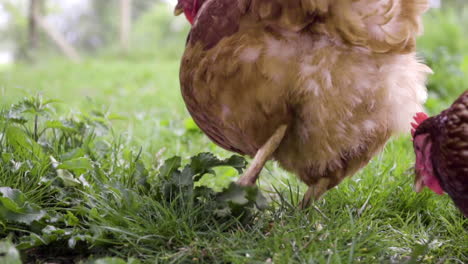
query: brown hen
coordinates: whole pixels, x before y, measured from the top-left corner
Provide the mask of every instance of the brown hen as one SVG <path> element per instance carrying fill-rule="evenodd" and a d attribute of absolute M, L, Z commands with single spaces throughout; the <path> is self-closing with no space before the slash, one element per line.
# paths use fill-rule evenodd
<path fill-rule="evenodd" d="M 413 133 L 413 141 L 416 157 L 416 172 L 415 189 L 419 192 L 423 187 L 427 186 L 435 192 L 441 194 L 446 191 L 457 206 L 467 218 L 468 216 L 468 91 L 466 91 L 455 101 L 451 107 L 440 114 L 436 116 L 429 118 L 423 114 L 417 114 L 416 121 L 413 125 L 415 129 Z"/>
<path fill-rule="evenodd" d="M 420 17 L 429 4 L 425 0 L 179 0 L 175 13 L 184 13 L 193 25 L 182 60 L 180 75 L 182 93 L 188 109 L 196 123 L 216 143 L 227 150 L 255 157 L 252 164 L 238 182 L 244 185 L 253 185 L 267 159 L 276 159 L 286 170 L 296 173 L 309 187 L 302 205 L 308 204 L 312 196 L 316 199 L 367 164 L 373 156 L 381 150 L 390 136 L 400 132 L 409 132 L 412 116 L 421 110 L 426 97 L 425 80 L 430 69 L 417 60 L 415 54 L 415 38 L 420 30 Z"/>

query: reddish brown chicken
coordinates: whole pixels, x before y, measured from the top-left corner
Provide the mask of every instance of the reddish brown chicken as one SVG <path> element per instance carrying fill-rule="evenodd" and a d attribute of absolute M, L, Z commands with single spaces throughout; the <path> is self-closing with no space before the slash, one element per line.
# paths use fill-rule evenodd
<path fill-rule="evenodd" d="M 429 118 L 424 114 L 420 113 L 415 117 L 413 136 L 413 141 L 416 157 L 416 172 L 415 189 L 419 192 L 422 188 L 426 186 L 438 194 L 443 194 L 444 190 L 451 197 L 456 205 L 467 218 L 468 216 L 468 91 L 466 91 L 454 103 L 451 107 L 440 114 L 436 116 Z"/>
<path fill-rule="evenodd" d="M 265 161 L 275 159 L 286 169 L 297 174 L 309 187 L 303 205 L 332 188 L 367 164 L 373 156 L 381 150 L 390 136 L 400 132 L 409 133 L 412 116 L 421 110 L 426 97 L 425 79 L 430 69 L 418 61 L 415 55 L 415 39 L 420 30 L 420 16 L 428 7 L 427 0 L 179 0 L 175 13 L 184 13 L 193 26 L 190 33 L 182 60 L 180 74 L 182 94 L 188 109 L 197 124 L 218 145 L 228 150 L 256 157 L 238 182 L 243 185 L 254 185 Z"/>

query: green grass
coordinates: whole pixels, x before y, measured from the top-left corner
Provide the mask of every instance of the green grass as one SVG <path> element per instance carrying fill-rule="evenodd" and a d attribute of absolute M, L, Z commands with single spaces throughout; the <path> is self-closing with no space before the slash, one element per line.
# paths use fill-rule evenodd
<path fill-rule="evenodd" d="M 414 158 L 409 137 L 391 140 L 383 153 L 374 159 L 365 169 L 329 192 L 309 210 L 301 211 L 295 208 L 305 188 L 294 176 L 283 171 L 274 163 L 269 163 L 260 178 L 262 194 L 269 200 L 269 206 L 262 211 L 256 210 L 252 203 L 262 201 L 255 195 L 256 189 L 240 190 L 228 186 L 238 175 L 242 160 L 232 160 L 212 170 L 217 174 L 197 178 L 220 161 L 204 155 L 191 158 L 202 152 L 211 152 L 225 160 L 232 155 L 215 146 L 194 125 L 184 107 L 178 86 L 178 57 L 181 51 L 177 49 L 175 58 L 155 53 L 151 56 L 138 56 L 123 60 L 114 56 L 91 58 L 80 64 L 73 64 L 61 59 L 52 59 L 31 65 L 20 64 L 0 70 L 0 105 L 5 111 L 0 119 L 0 185 L 18 190 L 0 189 L 0 236 L 7 238 L 0 245 L 0 261 L 7 260 L 1 254 L 5 248 L 10 249 L 7 258 L 16 259 L 12 241 L 21 252 L 25 262 L 68 261 L 72 260 L 86 262 L 105 256 L 119 257 L 130 263 L 179 263 L 184 262 L 273 263 L 468 263 L 468 221 L 462 217 L 447 196 L 438 196 L 427 190 L 419 194 L 412 191 Z M 431 98 L 428 104 L 429 110 L 435 113 L 446 107 L 463 91 L 467 89 L 468 55 L 465 50 L 468 40 L 457 24 L 463 17 L 434 13 L 450 31 L 459 44 L 450 43 L 433 23 L 420 43 L 420 49 L 437 73 L 430 79 Z M 61 101 L 48 104 L 36 94 Z M 20 102 L 23 97 L 31 98 L 11 108 L 11 104 Z M 181 156 L 181 165 L 174 159 L 174 155 Z M 245 193 L 249 193 L 247 202 L 242 199 Z M 34 129 L 36 114 L 38 129 Z"/>

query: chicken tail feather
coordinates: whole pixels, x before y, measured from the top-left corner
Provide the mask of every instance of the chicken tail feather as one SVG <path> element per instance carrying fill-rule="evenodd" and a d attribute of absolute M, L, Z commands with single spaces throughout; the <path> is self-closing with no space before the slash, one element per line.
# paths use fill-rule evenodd
<path fill-rule="evenodd" d="M 356 1 L 344 0 L 336 0 L 337 3 L 331 5 L 333 17 L 331 24 L 336 26 L 342 37 L 354 44 L 366 46 L 375 52 L 381 53 L 396 52 L 409 52 L 414 51 L 415 47 L 416 37 L 422 30 L 421 15 L 429 8 L 429 4 L 427 0 L 360 0 Z"/>

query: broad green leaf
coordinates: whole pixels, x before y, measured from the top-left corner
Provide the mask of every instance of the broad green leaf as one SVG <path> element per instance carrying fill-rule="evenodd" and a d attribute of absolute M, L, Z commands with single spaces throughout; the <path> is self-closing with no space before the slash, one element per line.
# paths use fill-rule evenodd
<path fill-rule="evenodd" d="M 0 120 L 7 120 L 10 122 L 18 124 L 24 124 L 28 122 L 28 121 L 29 120 L 22 116 L 22 112 L 18 111 L 11 110 L 9 111 L 1 114 Z"/>
<path fill-rule="evenodd" d="M 191 162 L 190 165 L 193 170 L 194 174 L 200 174 L 201 177 L 204 174 L 209 173 L 213 174 L 214 173 L 212 169 L 214 167 L 222 165 L 222 161 L 213 154 L 211 153 L 201 153 L 191 158 Z"/>
<path fill-rule="evenodd" d="M 11 126 L 6 129 L 6 135 L 8 143 L 17 151 L 26 155 L 23 156 L 28 156 L 32 155 L 42 160 L 46 157 L 43 151 L 41 146 L 31 138 L 21 129 L 17 127 Z"/>
<path fill-rule="evenodd" d="M 251 205 L 255 205 L 259 209 L 263 209 L 267 208 L 268 204 L 267 200 L 261 193 L 257 186 L 249 186 L 247 187 L 241 186 L 235 183 L 231 183 L 229 187 L 219 194 L 218 193 L 218 198 L 220 201 L 227 202 L 231 205 L 238 207 L 240 206 L 243 207 Z"/>
<path fill-rule="evenodd" d="M 223 161 L 225 164 L 234 168 L 238 171 L 239 174 L 241 174 L 246 167 L 247 163 L 245 159 L 245 158 L 242 157 L 237 155 L 234 155 L 232 156 L 226 160 Z"/>
<path fill-rule="evenodd" d="M 7 264 L 22 264 L 19 252 L 11 242 L 7 240 L 3 240 L 1 241 L 0 242 L 0 263 Z"/>
<path fill-rule="evenodd" d="M 181 158 L 176 156 L 166 160 L 160 169 L 160 177 L 164 179 L 165 178 L 170 178 L 171 175 L 180 168 L 181 164 Z"/>
<path fill-rule="evenodd" d="M 198 181 L 203 175 L 207 173 L 214 174 L 212 168 L 216 167 L 225 166 L 229 166 L 235 168 L 241 174 L 246 165 L 245 159 L 239 156 L 234 155 L 227 159 L 221 160 L 211 153 L 201 153 L 196 156 L 192 157 L 190 167 L 192 168 L 194 175 L 198 175 L 193 181 Z"/>
<path fill-rule="evenodd" d="M 21 213 L 17 213 L 5 210 L 0 205 L 0 218 L 2 218 L 9 222 L 13 222 L 26 224 L 29 225 L 34 221 L 38 221 L 42 219 L 46 214 L 46 212 L 36 205 L 32 205 L 28 203 L 26 203 Z"/>
<path fill-rule="evenodd" d="M 93 168 L 92 163 L 90 159 L 85 157 L 81 157 L 79 158 L 73 159 L 65 161 L 58 166 L 57 169 L 72 170 L 70 171 L 81 170 L 92 170 Z"/>
<path fill-rule="evenodd" d="M 45 122 L 45 126 L 46 128 L 59 129 L 63 131 L 71 132 L 76 131 L 78 131 L 73 127 L 69 126 L 69 125 L 57 120 L 51 120 Z"/>
<path fill-rule="evenodd" d="M 3 219 L 9 222 L 21 223 L 29 225 L 34 221 L 38 221 L 43 218 L 46 214 L 46 212 L 36 205 L 27 201 L 24 195 L 18 190 L 12 189 L 8 187 L 0 187 L 0 193 L 3 195 L 0 198 L 0 219 Z"/>
<path fill-rule="evenodd" d="M 174 174 L 173 177 L 173 184 L 174 182 L 177 186 L 184 187 L 193 187 L 193 170 L 188 166 L 186 166 L 181 173 Z"/>
<path fill-rule="evenodd" d="M 39 246 L 46 245 L 47 243 L 47 241 L 46 241 L 38 235 L 34 233 L 30 233 L 30 235 L 20 237 L 20 241 L 17 247 L 19 250 L 23 250 L 33 248 Z"/>
<path fill-rule="evenodd" d="M 19 212 L 22 210 L 22 206 L 24 206 L 25 200 L 24 194 L 20 191 L 9 187 L 0 187 L 0 193 L 1 195 L 0 200 L 5 208 L 13 212 Z"/>
<path fill-rule="evenodd" d="M 64 161 L 75 159 L 77 158 L 84 157 L 86 153 L 84 149 L 82 148 L 78 148 L 74 149 L 61 155 L 60 158 L 63 162 Z"/>
<path fill-rule="evenodd" d="M 239 185 L 235 183 L 231 183 L 228 188 L 221 193 L 219 197 L 220 200 L 238 205 L 246 205 L 249 203 L 247 189 L 249 187 L 244 187 Z"/>
<path fill-rule="evenodd" d="M 68 213 L 64 216 L 65 218 L 65 222 L 67 226 L 77 226 L 79 224 L 79 220 L 74 214 L 69 211 L 66 212 Z"/>
<path fill-rule="evenodd" d="M 59 179 L 61 179 L 64 185 L 68 187 L 74 187 L 78 186 L 82 184 L 79 180 L 75 178 L 73 174 L 67 170 L 58 169 L 57 171 L 57 175 Z"/>

